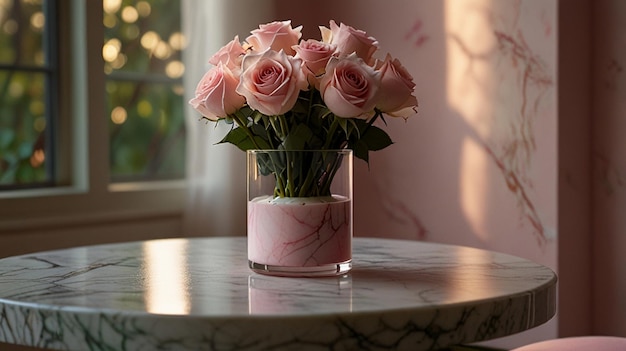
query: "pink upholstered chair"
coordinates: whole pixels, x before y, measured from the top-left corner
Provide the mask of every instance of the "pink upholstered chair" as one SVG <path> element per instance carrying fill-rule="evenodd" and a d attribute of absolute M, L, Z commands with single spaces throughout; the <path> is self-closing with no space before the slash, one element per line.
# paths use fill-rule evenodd
<path fill-rule="evenodd" d="M 573 337 L 549 340 L 535 343 L 518 348 L 511 351 L 626 351 L 626 338 L 603 336 L 585 336 L 583 337 Z"/>

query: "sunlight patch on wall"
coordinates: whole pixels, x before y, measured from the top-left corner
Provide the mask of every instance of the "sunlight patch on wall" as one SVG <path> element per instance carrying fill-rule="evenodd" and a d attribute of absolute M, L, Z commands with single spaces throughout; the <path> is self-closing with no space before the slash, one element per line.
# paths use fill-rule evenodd
<path fill-rule="evenodd" d="M 489 189 L 488 177 L 481 171 L 487 168 L 489 160 L 481 146 L 472 138 L 467 137 L 463 140 L 460 158 L 460 205 L 463 210 L 464 214 L 474 233 L 482 240 L 488 240 L 488 231 L 486 219 L 487 206 L 485 196 Z"/>
<path fill-rule="evenodd" d="M 486 240 L 489 233 L 486 227 L 489 187 L 489 178 L 488 174 L 489 158 L 484 147 L 484 141 L 492 134 L 493 122 L 493 106 L 489 102 L 495 98 L 493 93 L 494 85 L 493 68 L 487 58 L 493 50 L 495 43 L 488 11 L 492 0 L 483 0 L 461 1 L 451 0 L 444 3 L 444 22 L 446 37 L 447 67 L 447 102 L 456 115 L 463 120 L 466 130 L 460 153 L 459 192 L 459 202 L 466 219 L 475 232 L 482 240 Z"/>

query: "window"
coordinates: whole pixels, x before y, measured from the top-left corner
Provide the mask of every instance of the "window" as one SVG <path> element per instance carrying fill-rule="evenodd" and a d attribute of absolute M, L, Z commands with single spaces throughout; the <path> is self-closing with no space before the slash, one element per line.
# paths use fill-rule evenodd
<path fill-rule="evenodd" d="M 102 61 L 89 63 L 90 67 L 100 63 L 105 74 L 104 88 L 105 112 L 108 121 L 109 173 L 111 182 L 143 181 L 184 178 L 185 156 L 182 77 L 184 70 L 181 54 L 185 41 L 181 31 L 180 1 L 156 0 L 103 0 L 100 23 L 105 26 L 101 40 Z M 72 33 L 71 29 L 60 32 L 55 23 L 58 18 L 56 0 L 2 0 L 0 4 L 0 190 L 42 186 L 68 185 L 70 176 L 59 176 L 73 166 L 68 150 L 75 146 L 62 145 L 70 143 L 56 128 L 70 129 L 71 118 L 57 118 L 63 106 L 57 93 L 71 91 L 59 81 L 60 74 L 57 62 L 60 56 L 68 56 L 70 41 L 56 36 Z M 64 169 L 55 163 L 59 157 Z M 63 112 L 73 113 L 68 106 Z M 69 71 L 73 67 L 65 65 L 64 69 Z M 90 80 L 89 85 L 98 82 Z"/>
<path fill-rule="evenodd" d="M 13 30 L 7 10 L 13 6 L 34 6 L 33 13 L 40 11 L 46 20 L 44 30 L 32 34 L 35 39 L 28 46 L 23 39 L 20 45 L 29 47 L 40 42 L 40 50 L 51 49 L 55 41 L 44 34 L 55 18 L 57 23 L 56 65 L 35 54 L 19 54 L 33 61 L 17 62 L 4 48 L 15 42 L 12 35 L 0 36 L 0 90 L 7 76 L 20 77 L 25 84 L 23 91 L 39 93 L 33 97 L 25 95 L 13 109 L 34 109 L 31 122 L 25 123 L 22 117 L 27 113 L 21 111 L 19 123 L 30 128 L 29 142 L 37 151 L 42 144 L 44 152 L 43 165 L 26 178 L 25 173 L 19 173 L 0 190 L 0 234 L 55 228 L 123 223 L 168 218 L 174 223 L 181 217 L 185 195 L 184 180 L 184 154 L 183 101 L 181 83 L 180 50 L 183 40 L 175 35 L 180 29 L 179 1 L 163 0 L 130 0 L 104 1 L 97 7 L 92 0 L 0 0 L 0 31 L 7 27 Z M 13 153 L 22 152 L 20 162 L 33 166 L 25 146 L 22 150 L 7 141 L 17 129 L 12 126 L 14 115 L 3 112 L 9 105 L 0 103 L 0 135 L 0 147 L 10 146 Z M 141 35 L 153 30 L 172 51 L 168 57 L 157 57 L 154 52 L 141 45 Z M 113 39 L 118 39 L 120 43 L 116 57 L 107 56 Z M 6 167 L 8 153 L 0 149 L 0 167 Z M 161 27 L 172 14 L 168 30 L 153 27 L 155 20 Z M 123 20 L 132 10 L 136 11 L 136 22 Z M 111 16 L 118 20 L 117 25 L 108 26 Z M 55 17 L 45 13 L 55 6 Z M 150 4 L 150 16 L 141 15 Z M 138 130 L 145 134 L 137 138 L 132 134 Z M 117 107 L 125 109 L 125 117 L 119 113 Z M 121 65 L 117 57 L 124 57 L 125 64 Z M 56 105 L 51 94 L 57 91 Z M 147 154 L 154 155 L 153 159 L 142 157 Z"/>

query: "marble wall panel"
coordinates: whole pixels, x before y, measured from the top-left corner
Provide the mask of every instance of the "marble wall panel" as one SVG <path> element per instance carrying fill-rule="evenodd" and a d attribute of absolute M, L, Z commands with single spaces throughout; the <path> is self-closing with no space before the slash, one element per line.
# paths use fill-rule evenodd
<path fill-rule="evenodd" d="M 402 61 L 415 78 L 420 106 L 418 114 L 405 122 L 399 119 L 388 120 L 388 130 L 395 142 L 391 147 L 371 155 L 370 164 L 356 163 L 356 235 L 437 241 L 491 248 L 527 256 L 555 267 L 556 209 L 556 132 L 557 121 L 556 98 L 556 1 L 525 1 L 457 0 L 452 1 L 395 1 L 391 4 L 375 1 L 344 2 L 324 12 L 324 1 L 304 10 L 286 9 L 279 3 L 283 17 L 305 25 L 305 37 L 317 36 L 316 27 L 334 19 L 365 30 L 381 43 L 380 55 L 390 52 Z"/>

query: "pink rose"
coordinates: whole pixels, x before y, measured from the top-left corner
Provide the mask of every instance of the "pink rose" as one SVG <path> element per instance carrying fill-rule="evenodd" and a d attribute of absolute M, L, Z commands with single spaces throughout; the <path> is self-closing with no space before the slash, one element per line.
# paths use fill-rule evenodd
<path fill-rule="evenodd" d="M 392 59 L 388 53 L 384 62 L 378 70 L 381 75 L 381 80 L 378 98 L 377 108 L 381 111 L 391 113 L 408 108 L 416 107 L 418 103 L 416 97 L 412 95 L 415 87 L 413 78 L 397 59 Z"/>
<path fill-rule="evenodd" d="M 293 46 L 293 49 L 297 52 L 296 57 L 301 58 L 306 72 L 314 77 L 318 77 L 323 74 L 324 74 L 326 65 L 331 57 L 334 53 L 337 45 L 322 42 L 316 40 L 310 39 L 305 41 L 301 41 L 298 46 Z"/>
<path fill-rule="evenodd" d="M 235 112 L 245 104 L 245 98 L 234 91 L 239 83 L 238 79 L 226 65 L 219 61 L 218 64 L 206 73 L 196 87 L 195 96 L 189 102 L 193 108 L 209 119 L 215 121 Z"/>
<path fill-rule="evenodd" d="M 368 36 L 366 32 L 355 29 L 352 27 L 341 23 L 338 27 L 334 20 L 330 20 L 330 29 L 321 26 L 320 29 L 324 43 L 325 42 L 337 45 L 337 52 L 341 55 L 345 56 L 350 54 L 355 53 L 367 63 L 371 63 L 372 56 L 378 50 L 378 42 L 375 38 Z"/>
<path fill-rule="evenodd" d="M 238 36 L 235 36 L 233 40 L 223 47 L 210 58 L 208 62 L 213 65 L 217 65 L 221 62 L 227 67 L 232 70 L 239 70 L 243 56 L 246 52 L 239 40 Z"/>
<path fill-rule="evenodd" d="M 246 40 L 254 52 L 262 52 L 269 48 L 277 52 L 283 50 L 290 55 L 294 55 L 293 45 L 297 45 L 299 40 L 302 36 L 301 32 L 302 26 L 298 26 L 295 30 L 291 25 L 291 21 L 277 21 L 266 24 L 260 25 L 258 29 L 251 31 L 251 35 Z"/>
<path fill-rule="evenodd" d="M 266 50 L 265 52 L 257 54 L 249 54 L 244 57 L 242 65 L 243 70 L 237 92 L 245 97 L 249 106 L 266 115 L 281 115 L 293 108 L 301 90 L 306 90 L 307 84 L 305 77 L 301 69 L 301 60 L 290 56 L 281 51 Z"/>
<path fill-rule="evenodd" d="M 329 109 L 337 116 L 346 118 L 357 117 L 363 117 L 364 114 L 373 111 L 377 101 L 376 98 L 380 82 L 379 72 L 377 72 L 354 53 L 344 58 L 339 58 L 333 57 L 329 60 L 326 73 L 320 82 L 320 92 L 324 101 Z"/>

